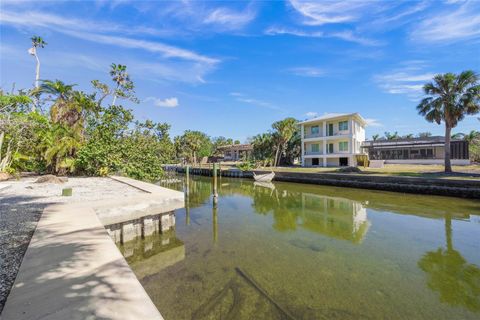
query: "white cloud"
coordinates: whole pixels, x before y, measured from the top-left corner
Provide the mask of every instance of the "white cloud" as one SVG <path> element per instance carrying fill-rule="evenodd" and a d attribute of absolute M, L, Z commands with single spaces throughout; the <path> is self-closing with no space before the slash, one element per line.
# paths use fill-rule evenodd
<path fill-rule="evenodd" d="M 414 61 L 406 62 L 407 66 L 397 69 L 392 70 L 391 72 L 374 76 L 374 80 L 380 88 L 381 88 L 386 92 L 393 94 L 402 94 L 407 96 L 412 100 L 418 100 L 423 94 L 423 88 L 424 84 L 432 80 L 435 75 L 433 72 L 427 72 L 423 70 L 424 68 L 422 62 Z"/>
<path fill-rule="evenodd" d="M 354 33 L 350 30 L 344 30 L 346 31 L 335 32 L 328 35 L 326 36 L 331 37 L 333 37 L 341 39 L 347 41 L 356 43 L 367 46 L 377 46 L 382 45 L 382 42 L 378 41 L 378 40 L 366 38 Z"/>
<path fill-rule="evenodd" d="M 363 12 L 375 3 L 371 1 L 312 1 L 290 0 L 290 3 L 293 8 L 304 17 L 303 23 L 307 25 L 313 25 L 317 26 L 327 24 L 344 23 L 354 21 L 359 19 Z"/>
<path fill-rule="evenodd" d="M 323 69 L 314 67 L 295 67 L 297 68 L 292 68 L 288 69 L 289 72 L 293 74 L 298 76 L 309 77 L 321 77 L 325 75 L 326 73 Z"/>
<path fill-rule="evenodd" d="M 325 36 L 323 32 L 319 31 L 309 32 L 296 29 L 279 27 L 268 27 L 270 28 L 266 29 L 264 33 L 267 35 L 292 35 L 302 37 L 316 37 L 320 38 Z"/>
<path fill-rule="evenodd" d="M 256 13 L 249 7 L 243 11 L 239 12 L 226 8 L 217 8 L 210 12 L 207 17 L 203 21 L 203 23 L 208 24 L 212 24 L 220 26 L 226 29 L 233 30 L 240 29 L 244 27 L 249 23 L 256 17 Z"/>
<path fill-rule="evenodd" d="M 375 46 L 382 45 L 382 42 L 357 35 L 357 34 L 350 30 L 339 31 L 335 32 L 311 31 L 305 31 L 297 29 L 292 28 L 278 27 L 273 26 L 268 28 L 264 31 L 264 34 L 273 36 L 278 35 L 289 35 L 301 37 L 324 38 L 337 38 L 345 41 L 357 43 L 362 45 L 371 46 Z"/>
<path fill-rule="evenodd" d="M 269 102 L 249 97 L 242 93 L 236 92 L 231 92 L 230 95 L 234 97 L 239 102 L 246 103 L 255 106 L 280 111 L 284 111 L 283 109 Z"/>
<path fill-rule="evenodd" d="M 411 34 L 411 38 L 416 41 L 424 43 L 449 43 L 463 40 L 480 38 L 480 2 L 476 1 L 468 1 L 454 9 L 449 8 L 441 13 L 433 15 L 425 19 L 414 28 Z"/>
<path fill-rule="evenodd" d="M 152 97 L 148 97 L 143 101 L 146 102 L 153 102 L 154 105 L 158 107 L 174 108 L 179 106 L 179 103 L 177 98 L 175 97 L 168 98 L 161 100 L 163 99 Z"/>
<path fill-rule="evenodd" d="M 109 35 L 102 34 L 98 32 L 123 32 L 125 28 L 117 25 L 101 24 L 87 20 L 68 19 L 54 15 L 36 12 L 19 12 L 15 13 L 2 10 L 0 13 L 0 23 L 29 28 L 33 26 L 46 28 L 78 38 L 103 44 L 108 44 L 121 47 L 139 49 L 162 54 L 165 58 L 178 58 L 198 62 L 212 64 L 219 62 L 219 60 L 201 55 L 192 51 L 165 44 L 157 41 L 153 41 L 139 40 L 121 36 Z"/>
<path fill-rule="evenodd" d="M 306 118 L 314 118 L 318 116 L 318 113 L 316 112 L 308 112 L 304 115 L 308 117 Z"/>
<path fill-rule="evenodd" d="M 367 124 L 367 126 L 376 127 L 382 127 L 385 126 L 376 119 L 370 118 L 366 118 L 365 120 Z"/>

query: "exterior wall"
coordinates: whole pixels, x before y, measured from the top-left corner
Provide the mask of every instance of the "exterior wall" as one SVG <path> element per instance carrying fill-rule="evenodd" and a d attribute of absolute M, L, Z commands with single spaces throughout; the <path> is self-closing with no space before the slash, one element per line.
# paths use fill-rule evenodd
<path fill-rule="evenodd" d="M 338 167 L 339 165 L 339 158 L 327 158 L 327 167 Z"/>
<path fill-rule="evenodd" d="M 434 150 L 434 152 L 436 159 L 444 159 L 445 157 L 445 148 L 443 147 L 435 147 Z"/>
<path fill-rule="evenodd" d="M 302 140 L 302 165 L 307 166 L 312 166 L 312 158 L 319 158 L 319 166 L 339 166 L 339 157 L 345 157 L 349 159 L 348 165 L 352 166 L 356 165 L 356 154 L 363 154 L 362 143 L 365 139 L 365 131 L 364 127 L 356 117 L 351 115 L 346 117 L 341 117 L 330 120 L 323 120 L 313 123 L 301 124 Z M 344 151 L 340 151 L 339 142 L 347 142 L 348 148 Z M 346 121 L 348 125 L 347 130 L 340 130 L 340 123 Z M 313 152 L 311 146 L 315 144 L 319 144 L 319 152 Z M 318 125 L 318 133 L 313 135 L 310 129 Z M 329 127 L 330 123 L 333 127 L 333 134 L 329 135 Z M 329 144 L 333 144 L 333 152 L 328 152 Z"/>
<path fill-rule="evenodd" d="M 412 160 L 414 159 L 410 160 L 385 160 L 386 165 L 387 164 L 422 164 L 427 165 L 438 164 L 443 165 L 444 163 L 444 159 L 418 159 Z M 454 165 L 469 165 L 471 164 L 470 160 L 466 159 L 451 159 L 451 164 Z"/>

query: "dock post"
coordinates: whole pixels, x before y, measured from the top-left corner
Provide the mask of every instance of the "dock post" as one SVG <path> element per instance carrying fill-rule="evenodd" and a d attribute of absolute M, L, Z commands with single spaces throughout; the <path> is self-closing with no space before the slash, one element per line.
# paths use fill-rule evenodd
<path fill-rule="evenodd" d="M 186 224 L 189 225 L 190 225 L 189 199 L 189 167 L 188 164 L 185 168 L 186 178 L 185 197 L 185 201 L 186 219 Z"/>
<path fill-rule="evenodd" d="M 217 169 L 217 165 L 215 162 L 213 165 L 213 171 L 212 169 L 213 177 L 213 194 L 214 198 L 218 197 L 218 191 L 217 186 L 218 182 Z"/>
<path fill-rule="evenodd" d="M 218 217 L 217 208 L 218 210 L 217 201 L 215 197 L 214 196 L 214 200 L 212 208 L 212 227 L 213 239 L 214 243 L 217 243 L 218 239 Z"/>

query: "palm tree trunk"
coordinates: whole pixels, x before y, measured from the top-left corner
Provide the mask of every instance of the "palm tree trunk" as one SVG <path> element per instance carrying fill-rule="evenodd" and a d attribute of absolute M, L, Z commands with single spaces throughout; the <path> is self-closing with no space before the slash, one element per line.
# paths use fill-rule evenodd
<path fill-rule="evenodd" d="M 280 145 L 281 144 L 277 145 L 276 154 L 275 152 L 275 157 L 273 165 L 275 168 L 277 165 L 278 154 L 280 149 Z"/>
<path fill-rule="evenodd" d="M 451 126 L 447 123 L 446 122 L 445 137 L 445 144 L 444 148 L 445 150 L 444 155 L 445 159 L 445 173 L 450 173 L 452 172 L 451 163 L 451 158 L 450 160 L 451 154 L 450 144 L 451 136 Z"/>
<path fill-rule="evenodd" d="M 35 87 L 38 91 L 39 87 L 40 67 L 40 61 L 36 53 L 36 51 L 34 55 L 35 57 L 37 62 L 36 67 Z M 37 97 L 35 97 L 34 102 L 32 105 L 32 112 L 35 112 L 36 108 L 36 107 L 39 103 L 39 98 Z"/>
<path fill-rule="evenodd" d="M 121 84 L 117 84 L 117 86 L 114 92 L 113 101 L 112 100 L 112 105 L 116 105 L 115 104 L 117 97 L 117 93 L 116 93 L 120 85 Z"/>
<path fill-rule="evenodd" d="M 452 251 L 453 250 L 452 235 L 452 231 L 451 214 L 447 214 L 445 217 L 445 232 L 447 249 L 448 251 Z"/>

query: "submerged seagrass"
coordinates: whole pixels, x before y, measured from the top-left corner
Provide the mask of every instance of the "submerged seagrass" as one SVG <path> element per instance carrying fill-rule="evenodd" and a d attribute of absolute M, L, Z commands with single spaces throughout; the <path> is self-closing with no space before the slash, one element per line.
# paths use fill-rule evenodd
<path fill-rule="evenodd" d="M 166 319 L 458 319 L 478 319 L 480 315 L 480 202 L 468 200 L 287 183 L 256 184 L 249 180 L 220 178 L 218 204 L 213 206 L 211 179 L 196 176 L 189 179 L 186 209 L 176 210 L 176 230 L 129 241 L 119 246 L 148 293 Z M 167 186 L 181 191 L 187 186 L 178 182 Z"/>

